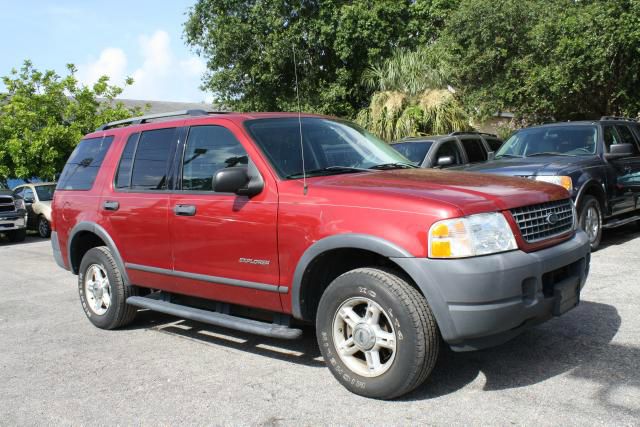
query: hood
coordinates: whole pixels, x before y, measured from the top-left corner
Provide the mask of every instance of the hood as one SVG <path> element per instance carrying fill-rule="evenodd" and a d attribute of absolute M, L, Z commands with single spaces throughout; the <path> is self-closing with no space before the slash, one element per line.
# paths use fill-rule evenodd
<path fill-rule="evenodd" d="M 352 202 L 364 205 L 387 207 L 394 203 L 402 203 L 405 208 L 420 211 L 455 207 L 464 215 L 501 210 L 568 198 L 570 194 L 562 187 L 532 180 L 475 173 L 426 169 L 401 169 L 396 170 L 336 175 L 309 179 L 309 184 L 318 189 L 353 192 Z"/>
<path fill-rule="evenodd" d="M 557 175 L 568 174 L 577 169 L 584 168 L 593 164 L 597 164 L 601 159 L 596 156 L 551 156 L 540 156 L 520 158 L 503 158 L 491 161 L 455 168 L 458 170 L 514 176 Z"/>

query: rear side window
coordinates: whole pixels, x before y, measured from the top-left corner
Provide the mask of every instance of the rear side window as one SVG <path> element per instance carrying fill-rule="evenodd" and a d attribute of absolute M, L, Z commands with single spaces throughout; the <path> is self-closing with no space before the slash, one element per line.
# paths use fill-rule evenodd
<path fill-rule="evenodd" d="M 487 153 L 480 139 L 462 139 L 461 142 L 465 151 L 467 155 L 468 161 L 471 163 L 481 162 L 487 160 Z"/>
<path fill-rule="evenodd" d="M 390 146 L 403 155 L 408 159 L 417 164 L 421 164 L 424 160 L 429 150 L 433 143 L 432 141 L 427 141 L 423 142 L 409 142 L 393 144 Z"/>
<path fill-rule="evenodd" d="M 128 139 L 122 154 L 118 169 L 116 174 L 115 185 L 116 190 L 130 187 L 131 181 L 131 173 L 135 151 L 140 134 L 138 133 L 133 133 Z"/>
<path fill-rule="evenodd" d="M 222 169 L 238 165 L 247 165 L 248 157 L 244 148 L 229 130 L 221 126 L 197 126 L 190 129 L 183 161 L 182 189 L 196 191 L 213 191 L 212 184 L 213 175 Z"/>
<path fill-rule="evenodd" d="M 66 164 L 63 170 L 58 183 L 57 190 L 90 190 L 94 183 L 98 172 L 104 158 L 113 140 L 113 135 L 108 137 L 84 139 L 80 142 L 71 155 Z"/>
<path fill-rule="evenodd" d="M 176 136 L 176 128 L 167 128 L 148 131 L 142 133 L 138 142 L 131 174 L 131 189 L 136 190 L 163 190 L 167 188 L 167 178 L 169 166 L 173 158 L 177 141 Z"/>
<path fill-rule="evenodd" d="M 485 138 L 486 141 L 491 151 L 495 152 L 496 151 L 502 146 L 503 142 L 497 139 L 489 138 Z"/>

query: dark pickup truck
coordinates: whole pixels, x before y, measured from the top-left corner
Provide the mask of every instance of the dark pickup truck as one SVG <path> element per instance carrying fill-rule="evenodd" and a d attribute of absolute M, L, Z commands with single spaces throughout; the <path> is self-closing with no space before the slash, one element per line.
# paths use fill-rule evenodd
<path fill-rule="evenodd" d="M 463 169 L 469 171 L 523 177 L 561 185 L 569 191 L 578 209 L 579 223 L 588 235 L 593 251 L 597 248 L 601 240 L 602 230 L 640 221 L 640 125 L 633 119 L 603 116 L 600 120 L 556 123 L 522 129 L 511 136 L 497 152 L 493 161 L 468 166 Z"/>
<path fill-rule="evenodd" d="M 4 233 L 12 242 L 19 242 L 24 240 L 26 236 L 26 223 L 27 213 L 23 199 L 14 197 L 11 191 L 4 184 L 0 182 L 0 233 Z"/>

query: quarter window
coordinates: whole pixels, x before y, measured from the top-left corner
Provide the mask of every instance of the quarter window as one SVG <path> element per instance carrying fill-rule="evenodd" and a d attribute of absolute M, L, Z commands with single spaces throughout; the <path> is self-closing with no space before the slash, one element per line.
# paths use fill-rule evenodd
<path fill-rule="evenodd" d="M 94 183 L 98 172 L 104 158 L 113 140 L 113 135 L 107 137 L 86 139 L 81 141 L 70 156 L 61 174 L 57 188 L 60 190 L 90 190 Z"/>
<path fill-rule="evenodd" d="M 175 152 L 176 141 L 176 128 L 167 128 L 143 132 L 138 143 L 131 175 L 131 188 L 137 190 L 163 190 L 167 188 L 167 181 L 168 169 Z"/>
<path fill-rule="evenodd" d="M 197 126 L 190 129 L 183 160 L 182 189 L 194 191 L 213 191 L 212 182 L 213 176 L 220 170 L 225 168 L 249 163 L 247 153 L 241 144 L 229 130 L 221 126 Z"/>

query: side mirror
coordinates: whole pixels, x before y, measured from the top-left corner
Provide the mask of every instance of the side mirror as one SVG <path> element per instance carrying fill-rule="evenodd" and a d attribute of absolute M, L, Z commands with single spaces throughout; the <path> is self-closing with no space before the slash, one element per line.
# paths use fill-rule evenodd
<path fill-rule="evenodd" d="M 493 151 L 489 151 L 488 154 L 488 159 L 486 160 L 491 161 L 495 159 L 495 152 Z"/>
<path fill-rule="evenodd" d="M 263 190 L 264 184 L 262 178 L 253 164 L 252 167 L 248 166 L 237 166 L 225 168 L 217 172 L 214 176 L 212 182 L 213 190 L 217 192 L 233 193 L 250 197 L 257 195 Z"/>
<path fill-rule="evenodd" d="M 452 156 L 442 156 L 444 157 L 439 157 L 437 160 L 437 166 L 442 167 L 444 167 L 449 166 L 454 164 L 454 160 Z"/>
<path fill-rule="evenodd" d="M 626 143 L 620 144 L 614 144 L 609 147 L 609 152 L 604 154 L 607 160 L 612 160 L 635 156 L 634 155 L 634 150 L 632 144 Z"/>

